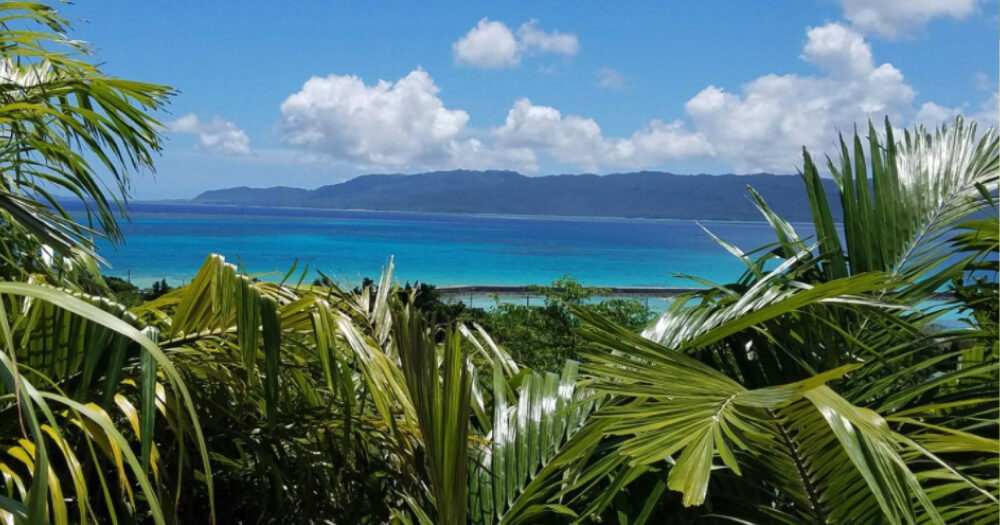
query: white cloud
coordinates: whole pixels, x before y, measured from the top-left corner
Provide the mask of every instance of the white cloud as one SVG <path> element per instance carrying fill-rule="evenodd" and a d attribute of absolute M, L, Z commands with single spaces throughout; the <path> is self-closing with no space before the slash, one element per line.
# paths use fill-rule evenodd
<path fill-rule="evenodd" d="M 520 55 L 517 42 L 511 30 L 502 22 L 492 21 L 484 18 L 463 37 L 452 45 L 453 55 L 457 63 L 477 67 L 491 69 L 497 69 L 514 66 L 520 63 Z"/>
<path fill-rule="evenodd" d="M 579 42 L 574 34 L 555 31 L 546 32 L 538 28 L 537 20 L 531 20 L 523 24 L 515 33 L 504 23 L 483 18 L 465 35 L 452 45 L 453 58 L 459 64 L 487 69 L 499 69 L 517 66 L 524 55 L 554 54 L 569 57 L 573 56 L 579 51 Z"/>
<path fill-rule="evenodd" d="M 846 78 L 864 75 L 873 70 L 873 60 L 870 48 L 859 34 L 838 24 L 828 24 L 824 26 L 810 29 L 807 34 L 808 39 L 803 51 L 802 58 L 813 63 L 834 76 Z"/>
<path fill-rule="evenodd" d="M 858 31 L 873 32 L 887 38 L 897 38 L 937 17 L 965 18 L 976 10 L 977 5 L 982 0 L 839 0 L 844 12 L 844 16 Z"/>
<path fill-rule="evenodd" d="M 495 144 L 487 143 L 477 138 L 470 138 L 463 141 L 457 141 L 450 147 L 448 163 L 438 166 L 443 168 L 462 169 L 511 169 L 529 173 L 538 172 L 538 157 L 535 151 L 528 148 L 510 147 L 499 147 Z"/>
<path fill-rule="evenodd" d="M 447 108 L 438 96 L 439 90 L 428 72 L 418 69 L 394 82 L 383 81 L 367 86 L 359 77 L 333 75 L 309 79 L 300 91 L 288 97 L 280 108 L 283 116 L 279 129 L 280 138 L 286 143 L 333 162 L 350 162 L 368 168 L 510 168 L 531 172 L 537 170 L 540 158 L 550 158 L 588 170 L 604 167 L 646 167 L 674 158 L 710 154 L 711 147 L 700 134 L 687 131 L 681 122 L 666 123 L 655 120 L 625 139 L 605 137 L 595 120 L 574 115 L 563 115 L 555 108 L 533 105 L 529 99 L 518 100 L 510 110 L 503 125 L 476 133 L 466 127 L 470 116 L 464 110 Z"/>
<path fill-rule="evenodd" d="M 913 120 L 915 125 L 922 125 L 930 129 L 940 126 L 944 122 L 952 120 L 957 115 L 961 113 L 960 108 L 951 108 L 939 105 L 932 102 L 924 102 L 915 115 Z"/>
<path fill-rule="evenodd" d="M 207 121 L 200 120 L 197 115 L 191 113 L 183 116 L 172 122 L 168 123 L 168 129 L 174 132 L 194 134 L 198 136 L 198 146 L 211 153 L 225 155 L 249 155 L 251 152 L 248 135 L 234 124 L 220 117 L 215 117 Z"/>
<path fill-rule="evenodd" d="M 418 68 L 395 82 L 381 80 L 373 86 L 366 85 L 358 76 L 341 76 L 313 77 L 305 83 L 300 91 L 288 97 L 281 105 L 282 120 L 279 131 L 282 140 L 288 144 L 338 160 L 347 160 L 369 166 L 396 167 L 452 167 L 492 163 L 525 167 L 525 152 L 512 152 L 506 157 L 503 152 L 493 151 L 477 139 L 462 136 L 469 118 L 465 110 L 447 109 L 438 95 L 439 89 L 429 74 Z"/>
<path fill-rule="evenodd" d="M 983 73 L 977 73 L 974 78 L 977 89 L 989 94 L 988 98 L 981 103 L 977 111 L 969 117 L 977 121 L 983 126 L 992 126 L 996 127 L 1000 121 L 1000 88 L 998 88 L 1000 81 L 991 78 L 987 75 Z"/>
<path fill-rule="evenodd" d="M 942 106 L 932 102 L 924 102 L 916 113 L 913 120 L 913 125 L 922 125 L 928 128 L 935 128 L 952 120 L 956 115 L 963 115 L 966 120 L 976 122 L 981 128 L 990 127 L 997 127 L 1000 120 L 1000 92 L 994 91 L 989 94 L 988 98 L 982 101 L 977 107 L 973 108 L 967 103 L 957 107 L 950 107 Z"/>
<path fill-rule="evenodd" d="M 711 154 L 712 149 L 702 135 L 685 130 L 681 122 L 666 123 L 654 120 L 628 138 L 606 138 L 595 120 L 574 115 L 562 115 L 556 108 L 535 105 L 525 98 L 517 101 L 508 113 L 504 124 L 493 131 L 500 145 L 505 148 L 519 148 L 545 154 L 561 162 L 571 164 L 585 170 L 596 170 L 601 167 L 620 167 L 637 168 L 660 164 L 671 159 Z"/>
<path fill-rule="evenodd" d="M 815 153 L 828 150 L 833 132 L 838 129 L 849 132 L 854 123 L 863 123 L 869 118 L 880 119 L 887 114 L 897 123 L 903 122 L 903 115 L 909 113 L 915 92 L 904 80 L 902 73 L 890 64 L 874 65 L 870 49 L 859 34 L 838 24 L 830 24 L 808 30 L 808 39 L 803 52 L 803 59 L 817 66 L 826 76 L 765 75 L 743 85 L 740 94 L 730 93 L 716 86 L 708 86 L 685 104 L 695 126 L 714 147 L 719 158 L 729 162 L 739 172 L 766 171 L 787 172 L 801 163 L 800 151 L 803 145 Z"/>
<path fill-rule="evenodd" d="M 369 86 L 356 76 L 313 77 L 283 103 L 280 136 L 284 142 L 328 162 L 348 163 L 361 169 L 398 168 L 507 168 L 531 172 L 550 161 L 584 170 L 657 168 L 677 159 L 711 158 L 739 173 L 766 171 L 788 173 L 801 164 L 801 147 L 806 146 L 817 159 L 832 151 L 837 130 L 850 133 L 854 124 L 864 125 L 869 118 L 877 122 L 887 115 L 897 126 L 918 123 L 935 126 L 961 112 L 982 125 L 995 125 L 1000 98 L 993 82 L 988 99 L 977 110 L 964 105 L 953 108 L 927 101 L 914 108 L 915 91 L 892 64 L 877 62 L 861 33 L 837 23 L 809 29 L 800 57 L 817 68 L 816 75 L 770 74 L 753 79 L 733 91 L 710 85 L 688 100 L 684 107 L 690 122 L 653 120 L 629 135 L 607 136 L 595 119 L 569 114 L 522 97 L 513 104 L 501 125 L 486 129 L 470 129 L 468 112 L 446 107 L 430 74 L 418 68 L 396 82 L 382 81 Z"/>
<path fill-rule="evenodd" d="M 978 111 L 972 114 L 971 118 L 976 121 L 982 126 L 990 126 L 997 127 L 1000 122 L 1000 91 L 993 91 L 989 98 L 981 103 Z"/>
<path fill-rule="evenodd" d="M 610 68 L 600 68 L 595 71 L 596 83 L 599 88 L 620 91 L 625 89 L 626 83 L 622 74 L 615 70 Z"/>
<path fill-rule="evenodd" d="M 636 132 L 628 139 L 618 141 L 616 145 L 620 162 L 624 165 L 633 168 L 639 168 L 660 165 L 667 160 L 693 157 L 716 156 L 715 146 L 699 131 L 693 132 L 688 130 L 681 121 L 677 120 L 667 123 L 660 120 L 653 120 L 643 128 Z"/>
<path fill-rule="evenodd" d="M 575 56 L 579 50 L 578 38 L 572 33 L 562 33 L 555 30 L 546 32 L 538 28 L 538 21 L 533 19 L 521 25 L 517 32 L 519 48 L 524 54 L 555 54 L 570 57 Z"/>

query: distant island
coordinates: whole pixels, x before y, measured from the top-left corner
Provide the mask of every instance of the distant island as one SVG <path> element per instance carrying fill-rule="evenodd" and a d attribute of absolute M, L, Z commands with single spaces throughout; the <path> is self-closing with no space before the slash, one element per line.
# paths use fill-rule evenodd
<path fill-rule="evenodd" d="M 683 175 L 649 171 L 601 175 L 557 175 L 530 177 L 511 171 L 482 171 L 457 170 L 430 172 L 410 175 L 384 174 L 363 175 L 341 183 L 322 186 L 312 190 L 280 186 L 265 188 L 237 187 L 207 191 L 192 199 L 192 203 L 392 211 L 639 218 L 725 220 L 760 220 L 761 216 L 748 197 L 746 186 L 753 186 L 780 215 L 791 221 L 810 221 L 811 214 L 803 181 L 797 176 L 768 174 L 738 175 Z M 831 179 L 827 183 L 827 194 L 836 198 L 835 184 Z M 833 206 L 834 213 L 839 217 L 839 206 Z"/>

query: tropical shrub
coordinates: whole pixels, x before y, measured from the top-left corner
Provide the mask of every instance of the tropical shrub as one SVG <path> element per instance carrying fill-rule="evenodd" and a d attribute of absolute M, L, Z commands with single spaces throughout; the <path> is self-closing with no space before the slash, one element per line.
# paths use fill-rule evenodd
<path fill-rule="evenodd" d="M 741 277 L 682 297 L 640 335 L 641 312 L 617 303 L 594 308 L 569 284 L 545 307 L 581 359 L 527 368 L 477 323 L 439 322 L 414 291 L 393 286 L 391 263 L 380 280 L 347 291 L 322 280 L 315 284 L 258 281 L 212 254 L 190 284 L 129 306 L 110 299 L 97 269 L 91 234 L 117 235 L 113 203 L 125 200 L 129 172 L 146 166 L 159 146 L 156 122 L 146 113 L 162 105 L 170 89 L 108 78 L 78 57 L 83 48 L 62 38 L 66 22 L 45 4 L 15 3 L 0 5 L 0 106 L 4 113 L 0 164 L 8 175 L 0 192 L 4 265 L 0 271 L 0 518 L 12 523 L 523 523 L 597 521 L 632 525 L 651 522 L 826 523 L 993 523 L 998 515 L 997 209 L 998 142 L 993 129 L 980 136 L 960 119 L 932 133 L 917 128 L 898 139 L 891 125 L 841 143 L 841 158 L 826 165 L 838 185 L 845 223 L 834 224 L 816 165 L 804 151 L 802 176 L 813 211 L 815 237 L 803 237 L 751 190 L 750 194 L 775 232 L 775 244 L 748 252 L 721 238 L 719 244 L 747 265 Z M 74 224 L 47 193 L 52 184 L 88 200 L 93 224 Z M 109 191 L 85 158 L 93 157 L 114 180 Z M 964 315 L 967 325 L 940 328 L 945 314 Z"/>
<path fill-rule="evenodd" d="M 521 364 L 537 370 L 560 371 L 567 360 L 580 361 L 585 342 L 576 331 L 580 324 L 570 308 L 578 308 L 592 312 L 638 333 L 654 318 L 654 313 L 636 299 L 602 297 L 608 293 L 607 289 L 585 286 L 568 275 L 554 281 L 548 286 L 534 286 L 534 293 L 541 296 L 543 303 L 539 305 L 521 304 L 497 300 L 493 308 L 476 315 L 469 312 L 456 320 L 467 322 L 473 321 L 478 323 Z"/>
<path fill-rule="evenodd" d="M 751 190 L 751 195 L 776 232 L 775 245 L 749 253 L 719 238 L 719 243 L 746 264 L 747 270 L 736 283 L 714 285 L 679 301 L 639 338 L 599 318 L 589 317 L 583 329 L 597 346 L 582 369 L 592 375 L 592 388 L 615 398 L 596 418 L 608 425 L 606 435 L 619 437 L 615 452 L 626 457 L 631 468 L 656 466 L 666 471 L 666 487 L 684 493 L 684 505 L 707 505 L 712 515 L 751 523 L 986 523 L 997 519 L 997 332 L 987 319 L 996 306 L 996 235 L 997 139 L 993 129 L 977 139 L 975 127 L 960 120 L 931 134 L 918 128 L 897 142 L 887 121 L 883 135 L 869 126 L 867 145 L 855 134 L 852 149 L 842 140 L 841 162 L 827 161 L 840 190 L 844 216 L 843 232 L 833 222 L 815 164 L 805 151 L 803 176 L 813 209 L 815 239 L 802 238 Z M 954 309 L 972 310 L 973 329 L 934 330 L 934 322 Z M 957 283 L 957 301 L 932 302 L 949 282 Z M 979 280 L 972 291 L 960 283 L 974 273 Z M 962 220 L 985 213 L 991 220 Z"/>

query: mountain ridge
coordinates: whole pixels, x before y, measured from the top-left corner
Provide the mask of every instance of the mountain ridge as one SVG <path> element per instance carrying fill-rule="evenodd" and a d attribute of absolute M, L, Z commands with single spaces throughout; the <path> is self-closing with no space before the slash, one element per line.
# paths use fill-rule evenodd
<path fill-rule="evenodd" d="M 746 186 L 753 186 L 774 210 L 789 221 L 809 220 L 811 216 L 804 183 L 798 176 L 762 173 L 749 175 L 682 175 L 665 172 L 649 171 L 607 174 L 565 174 L 530 177 L 511 171 L 452 170 L 411 174 L 378 174 L 362 175 L 343 182 L 307 189 L 284 186 L 257 188 L 242 186 L 206 191 L 191 199 L 192 203 L 264 206 L 287 206 L 316 208 L 451 213 L 474 213 L 667 219 L 737 220 L 759 220 L 761 216 L 747 195 Z M 839 218 L 836 189 L 833 180 L 824 180 L 835 218 Z"/>

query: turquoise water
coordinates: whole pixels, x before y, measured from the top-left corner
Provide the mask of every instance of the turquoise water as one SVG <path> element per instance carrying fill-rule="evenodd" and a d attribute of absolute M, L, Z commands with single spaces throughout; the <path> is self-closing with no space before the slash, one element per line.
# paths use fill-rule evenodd
<path fill-rule="evenodd" d="M 103 243 L 99 251 L 113 266 L 105 273 L 125 277 L 143 286 L 161 278 L 178 285 L 190 279 L 209 253 L 220 253 L 233 262 L 239 261 L 252 273 L 273 272 L 269 278 L 280 279 L 298 258 L 298 273 L 308 264 L 313 279 L 316 268 L 340 282 L 353 285 L 365 277 L 377 277 L 391 256 L 395 256 L 396 276 L 401 282 L 418 280 L 440 286 L 478 284 L 514 285 L 546 284 L 568 273 L 585 284 L 597 286 L 698 286 L 675 274 L 688 274 L 726 283 L 736 278 L 744 266 L 714 242 L 692 221 L 489 216 L 167 204 L 133 203 L 130 222 L 124 225 L 125 244 L 114 247 Z M 773 234 L 765 222 L 702 222 L 717 235 L 748 250 L 773 241 Z M 812 233 L 807 225 L 796 225 L 802 235 Z"/>
<path fill-rule="evenodd" d="M 98 251 L 112 266 L 104 273 L 125 278 L 142 287 L 164 278 L 173 286 L 189 281 L 209 254 L 218 253 L 266 279 L 279 280 L 298 258 L 295 280 L 308 264 L 310 280 L 318 276 L 316 269 L 351 288 L 365 277 L 377 278 L 391 256 L 395 256 L 396 278 L 401 282 L 425 282 L 437 285 L 512 285 L 547 284 L 567 273 L 588 286 L 701 286 L 677 274 L 692 275 L 720 283 L 735 281 L 743 269 L 742 263 L 715 243 L 694 221 L 460 215 L 170 204 L 133 203 L 130 222 L 122 224 L 126 242 L 115 247 L 103 242 Z M 704 226 L 720 237 L 748 251 L 774 241 L 773 232 L 765 222 L 702 221 Z M 491 307 L 496 299 L 483 295 L 451 298 L 480 307 Z M 541 304 L 542 297 L 502 296 L 501 301 Z M 649 307 L 661 311 L 670 300 L 649 298 Z M 794 225 L 801 236 L 812 235 L 810 224 Z M 953 324 L 957 315 L 952 311 L 941 322 Z"/>

